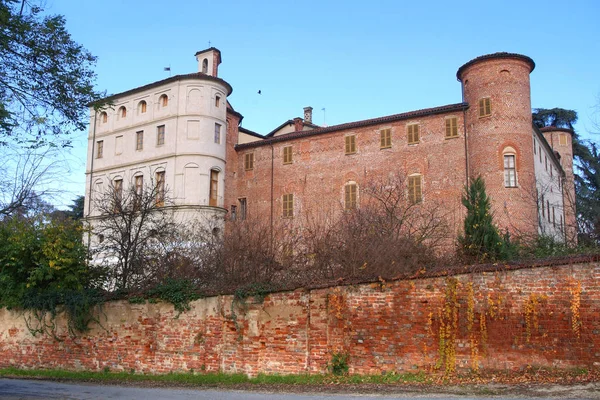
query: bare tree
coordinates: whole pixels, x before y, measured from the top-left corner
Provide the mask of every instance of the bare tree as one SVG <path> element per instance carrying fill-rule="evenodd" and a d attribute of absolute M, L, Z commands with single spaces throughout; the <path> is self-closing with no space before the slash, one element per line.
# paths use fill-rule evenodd
<path fill-rule="evenodd" d="M 33 148 L 25 149 L 14 146 L 0 146 L 0 219 L 9 216 L 17 210 L 23 207 L 26 203 L 34 198 L 39 200 L 51 198 L 60 192 L 54 184 L 66 169 L 65 164 L 57 157 L 58 149 L 49 148 Z"/>
<path fill-rule="evenodd" d="M 122 188 L 122 181 L 116 181 L 111 183 L 107 190 L 96 198 L 94 202 L 95 207 L 100 216 L 89 220 L 96 243 L 93 247 L 95 265 L 104 267 L 108 275 L 107 280 L 108 289 L 140 289 L 155 281 L 165 256 L 178 233 L 178 224 L 174 219 L 169 198 L 163 186 L 152 183 L 142 187 L 131 185 L 127 188 Z"/>

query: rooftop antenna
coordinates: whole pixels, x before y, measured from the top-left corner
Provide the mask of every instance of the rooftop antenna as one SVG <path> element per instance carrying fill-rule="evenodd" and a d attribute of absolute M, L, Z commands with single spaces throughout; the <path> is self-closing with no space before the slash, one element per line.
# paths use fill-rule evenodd
<path fill-rule="evenodd" d="M 327 127 L 326 120 L 326 108 L 323 107 L 321 110 L 323 111 L 323 127 Z"/>
<path fill-rule="evenodd" d="M 169 73 L 169 77 L 171 77 L 171 68 L 170 63 L 168 67 L 164 67 L 164 71 L 166 72 L 167 70 Z"/>

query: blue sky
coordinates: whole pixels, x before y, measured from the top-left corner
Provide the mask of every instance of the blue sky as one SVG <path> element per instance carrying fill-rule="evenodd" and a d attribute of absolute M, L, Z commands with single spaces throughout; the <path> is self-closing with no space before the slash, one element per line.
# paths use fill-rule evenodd
<path fill-rule="evenodd" d="M 105 0 L 101 2 L 66 0 L 47 0 L 46 12 L 65 15 L 68 29 L 73 38 L 97 56 L 97 89 L 116 93 L 168 77 L 163 68 L 170 65 L 173 75 L 197 71 L 195 52 L 213 45 L 221 50 L 223 59 L 218 74 L 234 87 L 229 99 L 235 109 L 244 115 L 243 126 L 261 133 L 267 133 L 285 120 L 302 115 L 302 107 L 313 106 L 313 123 L 330 125 L 447 104 L 461 102 L 460 86 L 454 74 L 462 64 L 480 55 L 503 51 L 525 54 L 537 63 L 531 77 L 533 107 L 575 109 L 579 114 L 578 133 L 585 137 L 593 138 L 594 108 L 600 101 L 600 2 L 596 0 L 548 1 L 399 1 L 235 1 L 171 1 Z M 81 134 L 70 157 L 71 176 L 68 180 L 69 198 L 84 192 L 86 132 Z"/>

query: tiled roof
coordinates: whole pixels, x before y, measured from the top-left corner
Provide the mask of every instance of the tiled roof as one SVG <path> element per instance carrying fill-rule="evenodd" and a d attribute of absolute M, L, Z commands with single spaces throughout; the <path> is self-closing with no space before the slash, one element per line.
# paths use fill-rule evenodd
<path fill-rule="evenodd" d="M 228 89 L 228 97 L 232 92 L 232 87 L 223 79 L 199 72 L 174 76 L 142 86 L 119 93 L 111 95 L 107 97 L 88 104 L 88 106 L 105 103 L 116 98 L 126 96 L 143 91 L 164 85 L 181 80 L 190 79 L 207 80 L 217 82 L 222 84 Z"/>
<path fill-rule="evenodd" d="M 540 128 L 540 131 L 543 132 L 556 132 L 556 131 L 569 133 L 569 134 L 573 135 L 574 134 L 573 130 L 566 128 L 562 128 L 551 126 L 546 127 Z"/>
<path fill-rule="evenodd" d="M 468 103 L 458 103 L 432 108 L 424 109 L 398 114 L 391 115 L 377 118 L 358 121 L 337 125 L 326 127 L 320 127 L 312 130 L 293 132 L 269 138 L 264 138 L 266 140 L 236 145 L 236 149 L 242 149 L 255 147 L 304 137 L 313 136 L 343 130 L 357 128 L 419 117 L 446 113 L 465 110 L 469 107 Z"/>
<path fill-rule="evenodd" d="M 535 66 L 535 63 L 530 57 L 515 53 L 502 52 L 498 52 L 493 54 L 483 55 L 471 60 L 460 67 L 457 72 L 457 78 L 460 82 L 461 76 L 465 69 L 481 61 L 489 60 L 494 59 L 520 59 L 530 64 L 530 72 L 534 70 Z"/>

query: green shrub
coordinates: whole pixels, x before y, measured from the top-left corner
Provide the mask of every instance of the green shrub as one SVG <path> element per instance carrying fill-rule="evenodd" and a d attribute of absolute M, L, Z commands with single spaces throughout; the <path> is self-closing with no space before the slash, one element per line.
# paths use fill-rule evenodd
<path fill-rule="evenodd" d="M 340 352 L 333 352 L 331 357 L 331 361 L 329 362 L 328 367 L 329 372 L 335 375 L 347 375 L 349 371 L 349 363 L 348 365 L 349 358 L 349 354 Z"/>

